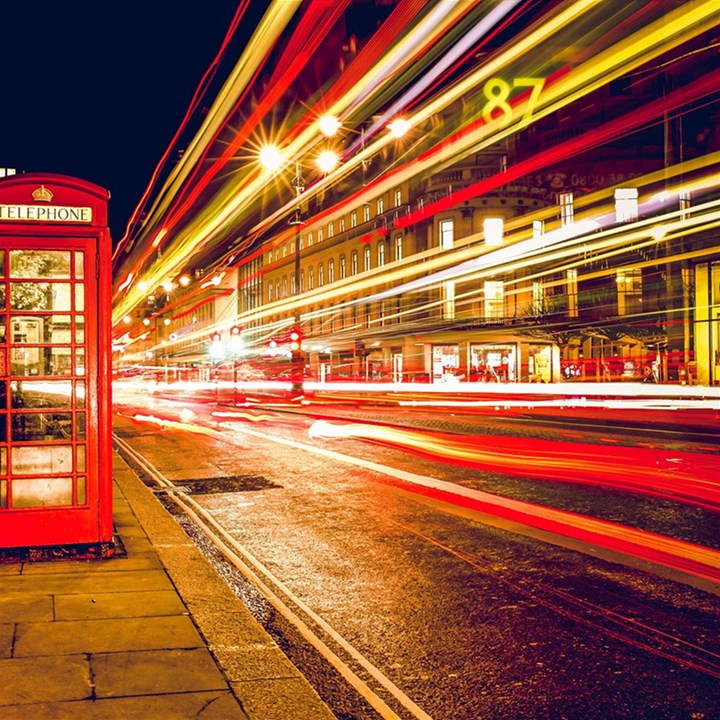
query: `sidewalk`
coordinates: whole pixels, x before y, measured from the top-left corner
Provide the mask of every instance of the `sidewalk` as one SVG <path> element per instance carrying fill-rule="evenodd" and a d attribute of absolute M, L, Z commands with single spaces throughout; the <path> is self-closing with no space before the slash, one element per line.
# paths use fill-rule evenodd
<path fill-rule="evenodd" d="M 201 718 L 205 720 L 331 720 L 335 717 L 178 525 L 118 455 L 114 454 L 114 523 L 127 555 L 103 560 L 58 559 L 49 561 L 0 563 L 0 716 L 5 720 L 112 720 L 116 719 L 151 720 Z"/>

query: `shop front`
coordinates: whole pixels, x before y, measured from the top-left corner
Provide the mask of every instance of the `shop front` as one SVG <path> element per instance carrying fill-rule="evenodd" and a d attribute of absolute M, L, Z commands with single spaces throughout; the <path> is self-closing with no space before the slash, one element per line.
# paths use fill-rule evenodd
<path fill-rule="evenodd" d="M 519 365 L 518 358 L 518 343 L 470 343 L 469 348 L 469 380 L 476 382 L 516 382 L 518 378 L 517 374 Z"/>
<path fill-rule="evenodd" d="M 460 352 L 459 345 L 455 344 L 448 345 L 432 345 L 432 374 L 431 378 L 433 383 L 455 382 L 459 380 L 460 366 Z"/>

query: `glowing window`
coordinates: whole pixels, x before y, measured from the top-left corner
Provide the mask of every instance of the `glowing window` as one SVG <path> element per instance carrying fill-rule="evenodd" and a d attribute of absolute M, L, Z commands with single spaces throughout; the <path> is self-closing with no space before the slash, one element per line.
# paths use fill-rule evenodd
<path fill-rule="evenodd" d="M 452 249 L 454 242 L 454 225 L 453 220 L 441 220 L 439 225 L 440 241 L 440 246 L 444 249 Z"/>
<path fill-rule="evenodd" d="M 616 221 L 620 222 L 627 221 L 633 221 L 638 219 L 638 190 L 635 188 L 617 188 L 614 193 L 615 203 Z"/>
<path fill-rule="evenodd" d="M 561 225 L 565 226 L 573 223 L 574 217 L 573 192 L 564 192 L 559 194 L 560 212 Z"/>
<path fill-rule="evenodd" d="M 498 281 L 488 280 L 484 282 L 484 315 L 485 319 L 502 319 L 504 316 L 504 286 L 503 281 Z"/>
<path fill-rule="evenodd" d="M 491 246 L 501 246 L 503 242 L 504 222 L 502 218 L 486 218 L 483 222 L 483 231 L 486 245 Z"/>

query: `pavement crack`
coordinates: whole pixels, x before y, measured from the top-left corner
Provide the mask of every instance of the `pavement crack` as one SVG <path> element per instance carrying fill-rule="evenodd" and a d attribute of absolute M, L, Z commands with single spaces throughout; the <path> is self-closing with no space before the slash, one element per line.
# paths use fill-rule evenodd
<path fill-rule="evenodd" d="M 93 701 L 97 699 L 96 692 L 95 673 L 93 667 L 93 653 L 86 653 L 85 656 L 88 666 L 88 681 L 90 689 L 90 696 Z"/>

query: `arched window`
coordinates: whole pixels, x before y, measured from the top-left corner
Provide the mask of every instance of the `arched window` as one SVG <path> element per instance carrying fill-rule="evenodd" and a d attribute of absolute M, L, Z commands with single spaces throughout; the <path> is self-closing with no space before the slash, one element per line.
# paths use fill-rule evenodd
<path fill-rule="evenodd" d="M 308 286 L 310 290 L 314 289 L 314 270 L 311 266 L 308 271 Z"/>
<path fill-rule="evenodd" d="M 340 258 L 340 279 L 345 279 L 346 277 L 346 258 L 343 254 Z"/>
<path fill-rule="evenodd" d="M 380 241 L 377 246 L 378 264 L 377 262 L 378 267 L 383 267 L 385 263 L 385 242 Z"/>
<path fill-rule="evenodd" d="M 332 284 L 335 280 L 335 263 L 333 259 L 328 260 L 328 282 Z"/>
<path fill-rule="evenodd" d="M 321 262 L 318 267 L 318 287 L 322 287 L 324 284 L 324 266 Z"/>
<path fill-rule="evenodd" d="M 351 275 L 356 275 L 358 272 L 358 255 L 357 251 L 352 251 L 351 258 Z"/>
<path fill-rule="evenodd" d="M 367 245 L 364 250 L 364 271 L 368 272 L 371 268 L 371 249 L 369 245 Z"/>

